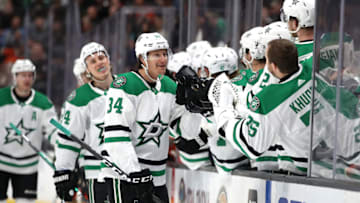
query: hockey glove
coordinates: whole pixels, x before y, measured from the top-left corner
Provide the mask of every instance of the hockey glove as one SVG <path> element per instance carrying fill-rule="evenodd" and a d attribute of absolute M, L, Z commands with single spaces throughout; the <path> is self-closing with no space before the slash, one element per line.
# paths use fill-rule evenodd
<path fill-rule="evenodd" d="M 72 201 L 73 198 L 75 194 L 76 180 L 76 178 L 74 172 L 69 170 L 63 170 L 59 171 L 55 171 L 55 172 L 53 176 L 57 194 L 60 198 L 66 201 Z"/>
<path fill-rule="evenodd" d="M 152 203 L 154 202 L 153 197 L 153 178 L 151 174 L 149 169 L 144 169 L 143 171 L 130 173 L 127 181 L 123 180 L 122 179 L 120 183 L 121 185 L 121 192 L 122 202 L 125 203 L 132 203 L 136 202 L 141 203 Z"/>

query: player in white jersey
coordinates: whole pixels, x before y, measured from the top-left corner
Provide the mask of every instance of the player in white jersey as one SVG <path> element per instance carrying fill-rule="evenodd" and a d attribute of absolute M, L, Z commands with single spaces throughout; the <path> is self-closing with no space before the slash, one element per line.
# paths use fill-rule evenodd
<path fill-rule="evenodd" d="M 111 72 L 110 60 L 109 55 L 103 45 L 95 42 L 90 42 L 82 47 L 80 57 L 81 66 L 86 67 L 87 78 L 91 78 L 91 82 L 85 84 L 73 91 L 64 103 L 61 118 L 61 123 L 72 132 L 73 135 L 81 139 L 99 153 L 101 152 L 101 146 L 104 142 L 103 135 L 104 122 L 106 97 L 105 92 L 109 87 L 113 80 Z M 80 145 L 69 138 L 65 135 L 59 132 L 58 135 L 56 149 L 56 159 L 55 163 L 56 169 L 54 176 L 55 183 L 58 196 L 66 201 L 70 201 L 72 197 L 67 193 L 73 188 L 75 184 L 73 180 L 75 164 L 79 155 L 83 160 L 83 165 L 85 172 L 85 177 L 88 183 L 89 191 L 89 202 L 104 202 L 107 197 L 107 191 L 104 183 L 97 180 L 100 170 L 100 161 L 95 158 L 92 154 L 85 150 L 80 151 L 81 149 Z"/>
<path fill-rule="evenodd" d="M 249 163 L 247 157 L 233 147 L 225 138 L 218 135 L 217 124 L 213 116 L 210 116 L 203 120 L 202 127 L 209 137 L 208 142 L 210 149 L 211 155 L 214 162 L 216 168 L 219 173 L 224 174 L 228 174 L 238 166 L 243 166 Z M 208 69 L 211 77 L 215 78 L 222 73 L 226 73 L 230 79 L 236 76 L 238 72 L 238 58 L 235 51 L 231 48 L 225 47 L 217 47 L 208 50 L 203 57 L 203 66 Z"/>
<path fill-rule="evenodd" d="M 0 203 L 6 202 L 7 197 L 6 193 L 8 188 L 9 179 L 12 185 L 13 196 L 19 203 L 30 202 L 35 202 L 37 191 L 37 183 L 39 155 L 27 144 L 21 136 L 16 134 L 14 130 L 9 126 L 11 122 L 24 133 L 29 138 L 31 142 L 36 148 L 41 149 L 41 145 L 43 138 L 43 133 L 46 135 L 48 140 L 51 140 L 56 129 L 48 122 L 52 119 L 58 119 L 52 102 L 46 96 L 32 88 L 36 77 L 36 69 L 32 62 L 28 59 L 18 59 L 13 65 L 11 70 L 14 82 L 13 86 L 0 89 L 0 149 Z"/>
<path fill-rule="evenodd" d="M 299 64 L 303 61 L 312 57 L 313 47 L 314 30 L 315 18 L 315 0 L 295 0 L 297 1 L 289 0 L 285 0 L 282 7 L 281 12 L 281 17 L 282 21 L 287 23 L 289 31 L 293 36 L 298 38 L 295 42 L 297 47 L 299 56 Z"/>
<path fill-rule="evenodd" d="M 117 79 L 113 82 L 107 94 L 107 100 L 106 104 L 107 108 L 105 116 L 104 150 L 109 154 L 109 158 L 127 174 L 130 182 L 122 179 L 116 174 L 104 171 L 103 175 L 107 178 L 107 182 L 111 182 L 113 187 L 110 189 L 114 193 L 110 202 L 152 202 L 152 196 L 156 196 L 164 202 L 169 202 L 166 184 L 166 162 L 168 154 L 169 144 L 169 128 L 176 128 L 185 108 L 175 103 L 176 83 L 166 76 L 164 76 L 170 55 L 170 49 L 167 41 L 160 33 L 143 33 L 137 39 L 135 46 L 135 50 L 140 69 L 136 72 L 129 72 L 119 75 Z"/>
<path fill-rule="evenodd" d="M 247 115 L 238 115 L 233 106 L 233 98 L 229 97 L 232 93 L 230 88 L 225 85 L 218 85 L 223 83 L 219 83 L 215 80 L 208 92 L 216 94 L 210 94 L 209 98 L 212 102 L 214 106 L 214 111 L 216 120 L 220 127 L 224 130 L 226 138 L 239 150 L 251 159 L 256 159 L 273 144 L 281 142 L 284 148 L 293 149 L 288 153 L 289 157 L 293 159 L 294 163 L 289 166 L 289 170 L 300 175 L 306 173 L 307 160 L 299 159 L 295 157 L 308 157 L 308 150 L 303 150 L 309 148 L 309 120 L 311 85 L 311 70 L 305 69 L 298 65 L 297 55 L 297 51 L 294 44 L 288 40 L 280 39 L 269 42 L 266 54 L 267 63 L 270 73 L 280 80 L 276 83 L 270 84 L 257 93 L 247 105 L 249 112 Z M 316 146 L 318 140 L 314 140 L 314 146 Z M 218 101 L 213 98 L 221 98 Z"/>
<path fill-rule="evenodd" d="M 197 113 L 193 113 L 186 111 L 182 116 L 180 121 L 178 125 L 175 129 L 175 133 L 170 133 L 170 137 L 173 138 L 179 153 L 179 158 L 180 162 L 190 169 L 193 170 L 199 169 L 201 167 L 205 166 L 210 165 L 209 152 L 209 148 L 207 144 L 207 136 L 201 128 L 202 115 Z M 168 69 L 172 74 L 175 81 L 176 75 L 183 66 L 191 67 L 192 63 L 191 58 L 189 53 L 185 52 L 179 52 L 173 55 L 168 65 Z M 182 88 L 179 85 L 177 89 L 178 90 Z"/>

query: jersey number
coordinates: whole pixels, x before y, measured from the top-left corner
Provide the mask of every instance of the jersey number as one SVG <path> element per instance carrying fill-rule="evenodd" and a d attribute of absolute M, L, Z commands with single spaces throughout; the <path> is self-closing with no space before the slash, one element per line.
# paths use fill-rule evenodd
<path fill-rule="evenodd" d="M 246 124 L 248 127 L 248 135 L 252 137 L 254 137 L 256 134 L 259 126 L 259 122 L 255 121 L 251 116 L 247 117 L 250 119 L 246 122 Z"/>
<path fill-rule="evenodd" d="M 64 119 L 64 123 L 67 125 L 69 125 L 70 117 L 70 111 L 66 111 L 63 118 Z"/>
<path fill-rule="evenodd" d="M 111 96 L 109 99 L 110 103 L 109 104 L 109 110 L 106 112 L 109 113 L 114 109 L 116 109 L 116 113 L 120 113 L 119 114 L 123 112 L 121 110 L 123 109 L 122 104 L 122 98 L 118 98 L 115 103 L 116 104 L 112 104 L 114 103 L 114 100 Z"/>
<path fill-rule="evenodd" d="M 263 88 L 267 86 L 266 84 L 269 80 L 270 75 L 267 73 L 265 73 L 265 77 L 262 82 L 261 81 L 260 87 Z"/>

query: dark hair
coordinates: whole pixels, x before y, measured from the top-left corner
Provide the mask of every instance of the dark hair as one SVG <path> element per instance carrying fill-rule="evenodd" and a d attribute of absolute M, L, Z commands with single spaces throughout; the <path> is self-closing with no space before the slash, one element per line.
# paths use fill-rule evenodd
<path fill-rule="evenodd" d="M 273 63 L 278 66 L 280 72 L 285 74 L 292 73 L 298 70 L 298 54 L 297 49 L 294 43 L 286 39 L 277 39 L 269 42 L 267 52 L 268 62 Z"/>

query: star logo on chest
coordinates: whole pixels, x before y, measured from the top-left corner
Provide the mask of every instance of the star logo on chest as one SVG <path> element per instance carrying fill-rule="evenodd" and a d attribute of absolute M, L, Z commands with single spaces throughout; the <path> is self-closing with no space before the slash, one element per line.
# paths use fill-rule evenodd
<path fill-rule="evenodd" d="M 23 139 L 21 135 L 16 134 L 15 130 L 13 128 L 9 127 L 5 127 L 7 132 L 7 135 L 6 135 L 4 144 L 7 144 L 13 142 L 18 142 L 21 146 L 23 143 Z M 31 133 L 31 132 L 35 130 L 36 129 L 26 128 L 23 123 L 23 119 L 22 118 L 16 126 L 25 136 L 29 136 L 27 135 Z"/>
<path fill-rule="evenodd" d="M 150 141 L 152 141 L 157 144 L 158 148 L 160 145 L 160 138 L 167 129 L 168 125 L 168 123 L 165 123 L 161 121 L 161 117 L 159 111 L 154 118 L 148 122 L 136 121 L 140 126 L 143 130 L 139 137 L 137 139 L 141 141 L 135 146 L 139 146 L 144 144 Z"/>

